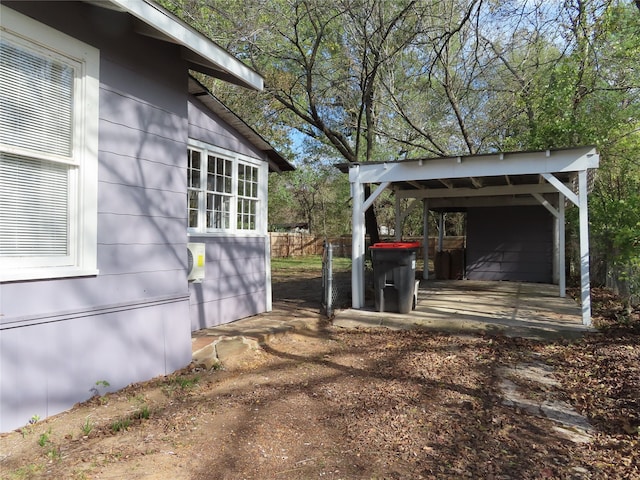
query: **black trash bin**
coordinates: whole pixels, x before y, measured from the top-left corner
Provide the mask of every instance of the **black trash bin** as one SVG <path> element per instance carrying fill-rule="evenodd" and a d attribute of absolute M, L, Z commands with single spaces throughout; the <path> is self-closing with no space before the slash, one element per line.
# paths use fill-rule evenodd
<path fill-rule="evenodd" d="M 415 273 L 416 269 L 416 257 L 417 251 L 420 246 L 420 242 L 384 242 L 375 244 L 370 247 L 372 259 L 375 297 L 375 309 L 380 312 L 387 311 L 391 312 L 408 313 L 415 307 L 414 299 L 416 287 Z"/>

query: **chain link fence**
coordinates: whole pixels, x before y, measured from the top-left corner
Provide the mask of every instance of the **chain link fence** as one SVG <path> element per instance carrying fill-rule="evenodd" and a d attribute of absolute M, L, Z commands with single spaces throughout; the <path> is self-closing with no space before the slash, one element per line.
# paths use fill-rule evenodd
<path fill-rule="evenodd" d="M 335 245 L 326 241 L 323 246 L 322 265 L 322 281 L 321 304 L 321 312 L 329 318 L 333 317 L 336 309 L 341 308 L 348 308 L 351 304 L 351 273 L 348 271 L 335 272 L 334 265 L 334 253 Z"/>

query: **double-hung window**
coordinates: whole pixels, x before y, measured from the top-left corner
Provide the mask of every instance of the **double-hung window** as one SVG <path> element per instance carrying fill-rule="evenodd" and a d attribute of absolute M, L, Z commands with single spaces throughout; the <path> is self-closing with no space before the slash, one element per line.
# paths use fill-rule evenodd
<path fill-rule="evenodd" d="M 258 184 L 259 186 L 258 176 L 259 172 L 257 167 L 240 163 L 238 166 L 238 199 L 237 203 L 238 207 L 237 217 L 238 221 L 238 229 L 245 230 L 255 230 L 257 225 L 258 203 Z"/>
<path fill-rule="evenodd" d="M 261 209 L 266 203 L 266 183 L 264 179 L 266 164 L 257 160 L 230 152 L 198 142 L 192 141 L 188 149 L 188 226 L 191 233 L 241 232 L 254 233 L 263 233 L 264 226 L 261 220 Z"/>
<path fill-rule="evenodd" d="M 94 48 L 0 5 L 2 22 L 0 33 L 0 281 L 59 277 L 96 274 L 97 172 L 98 81 L 99 52 Z"/>

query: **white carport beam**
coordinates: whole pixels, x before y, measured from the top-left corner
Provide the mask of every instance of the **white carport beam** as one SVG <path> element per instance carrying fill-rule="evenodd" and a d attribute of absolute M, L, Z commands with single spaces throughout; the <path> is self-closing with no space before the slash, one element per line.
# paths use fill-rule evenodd
<path fill-rule="evenodd" d="M 380 184 L 372 194 L 368 197 L 364 203 L 363 207 L 363 211 L 366 211 L 373 203 L 378 197 L 390 184 L 390 182 L 385 182 L 381 184 Z"/>
<path fill-rule="evenodd" d="M 559 213 L 557 209 L 547 200 L 540 194 L 536 193 L 532 193 L 532 196 L 543 206 L 557 219 L 559 215 Z"/>
<path fill-rule="evenodd" d="M 421 203 L 419 200 L 415 199 L 410 203 L 406 209 L 402 210 L 401 207 L 401 200 L 396 194 L 395 201 L 395 240 L 400 241 L 402 237 L 402 227 L 406 219 Z"/>
<path fill-rule="evenodd" d="M 399 190 L 395 193 L 402 198 L 449 198 L 472 197 L 486 197 L 502 195 L 514 195 L 538 193 L 557 193 L 557 188 L 553 185 L 546 183 L 541 184 L 523 185 L 489 186 L 479 189 L 474 188 L 438 189 L 427 189 L 419 191 L 413 190 Z"/>
<path fill-rule="evenodd" d="M 482 188 L 483 184 L 480 178 L 471 177 L 470 179 L 474 187 L 480 189 L 478 188 Z"/>
<path fill-rule="evenodd" d="M 402 213 L 401 217 L 403 221 L 422 203 L 417 199 L 414 199 L 409 205 Z"/>
<path fill-rule="evenodd" d="M 434 198 L 429 199 L 430 208 L 434 210 L 452 208 L 486 207 L 501 206 L 520 206 L 531 205 L 538 206 L 540 202 L 531 196 L 514 196 L 502 195 L 504 196 L 480 197 L 458 198 L 444 198 L 440 199 Z"/>
<path fill-rule="evenodd" d="M 578 197 L 568 186 L 564 184 L 559 180 L 552 174 L 548 173 L 541 173 L 541 176 L 557 189 L 561 193 L 571 201 L 574 205 L 579 206 L 579 201 Z"/>

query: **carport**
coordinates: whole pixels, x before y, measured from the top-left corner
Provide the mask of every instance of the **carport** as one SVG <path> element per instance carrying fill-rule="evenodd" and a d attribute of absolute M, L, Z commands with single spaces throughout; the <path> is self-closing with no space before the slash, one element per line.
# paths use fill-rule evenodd
<path fill-rule="evenodd" d="M 384 190 L 390 189 L 394 191 L 396 203 L 396 235 L 400 235 L 403 220 L 413 209 L 422 206 L 423 216 L 423 251 L 425 266 L 429 260 L 428 238 L 429 234 L 427 218 L 429 210 L 506 207 L 521 208 L 535 206 L 544 207 L 553 217 L 553 227 L 550 231 L 552 246 L 552 280 L 558 287 L 558 295 L 564 298 L 566 294 L 565 251 L 565 206 L 570 203 L 579 209 L 579 238 L 582 323 L 588 327 L 591 323 L 589 260 L 588 212 L 587 200 L 590 180 L 589 170 L 598 168 L 599 158 L 595 147 L 587 147 L 521 152 L 504 152 L 488 154 L 381 162 L 356 163 L 348 165 L 353 205 L 352 221 L 352 308 L 359 309 L 364 307 L 365 291 L 364 270 L 365 248 L 365 212 Z M 365 184 L 378 185 L 365 200 Z M 411 199 L 405 210 L 401 208 L 401 199 Z M 424 278 L 428 279 L 428 268 L 424 268 Z"/>

